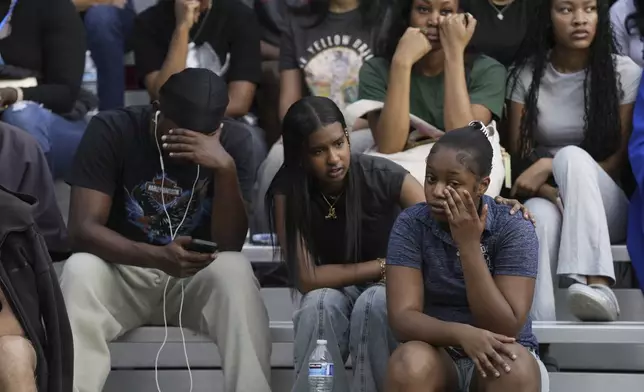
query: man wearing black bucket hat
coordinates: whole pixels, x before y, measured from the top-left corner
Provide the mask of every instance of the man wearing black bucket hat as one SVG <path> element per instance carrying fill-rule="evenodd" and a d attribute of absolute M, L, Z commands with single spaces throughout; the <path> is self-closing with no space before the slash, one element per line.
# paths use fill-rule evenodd
<path fill-rule="evenodd" d="M 184 326 L 209 336 L 216 342 L 223 361 L 226 392 L 270 392 L 270 357 L 271 347 L 267 313 L 249 262 L 240 252 L 247 230 L 247 217 L 235 163 L 243 158 L 248 137 L 222 120 L 228 101 L 225 81 L 206 69 L 187 69 L 170 77 L 160 90 L 159 101 L 151 105 L 103 112 L 93 118 L 80 145 L 69 181 L 72 186 L 69 231 L 75 254 L 66 262 L 61 281 L 75 342 L 74 384 L 78 392 L 101 392 L 110 369 L 108 343 L 129 330 L 157 320 Z M 205 249 L 194 248 L 196 239 L 215 242 Z"/>

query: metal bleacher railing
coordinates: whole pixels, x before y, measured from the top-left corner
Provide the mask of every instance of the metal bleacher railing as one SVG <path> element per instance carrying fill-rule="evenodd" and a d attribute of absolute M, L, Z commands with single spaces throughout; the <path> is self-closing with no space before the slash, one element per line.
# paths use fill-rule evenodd
<path fill-rule="evenodd" d="M 580 323 L 565 315 L 558 322 L 535 322 L 533 328 L 541 343 L 552 343 L 553 353 L 559 360 L 563 371 L 551 374 L 551 392 L 583 391 L 588 392 L 624 392 L 639 391 L 644 381 L 644 304 L 641 294 L 634 290 L 616 290 L 622 306 L 622 321 L 611 323 Z M 163 327 L 144 327 L 133 331 L 111 344 L 113 370 L 108 380 L 105 391 L 112 392 L 127 390 L 136 390 L 141 392 L 156 391 L 154 376 L 154 360 L 156 352 L 164 337 Z M 271 288 L 262 290 L 271 321 L 271 332 L 273 340 L 272 371 L 273 392 L 290 392 L 293 377 L 292 343 L 293 329 L 291 317 L 294 306 L 290 291 L 285 288 Z M 186 334 L 187 346 L 195 384 L 194 391 L 223 391 L 223 378 L 220 359 L 215 345 L 207 338 L 191 332 Z M 188 381 L 179 328 L 170 328 L 168 340 L 164 353 L 160 359 L 160 381 L 165 390 L 182 390 Z M 252 262 L 274 262 L 274 253 L 270 247 L 247 245 L 243 252 Z M 613 255 L 616 262 L 629 262 L 629 257 L 624 245 L 613 246 Z M 565 296 L 563 290 L 558 297 L 558 304 Z"/>

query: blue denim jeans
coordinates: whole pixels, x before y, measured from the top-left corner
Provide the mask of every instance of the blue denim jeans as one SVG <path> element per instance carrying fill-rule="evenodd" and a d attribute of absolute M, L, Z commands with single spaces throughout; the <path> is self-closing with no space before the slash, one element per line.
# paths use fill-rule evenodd
<path fill-rule="evenodd" d="M 385 285 L 378 284 L 363 290 L 353 286 L 339 290 L 327 288 L 311 291 L 302 298 L 299 309 L 294 312 L 294 358 L 296 378 L 292 392 L 308 392 L 308 359 L 315 348 L 317 339 L 327 339 L 327 347 L 333 358 L 335 374 L 333 392 L 368 392 L 383 391 L 388 360 L 391 353 L 397 347 L 397 343 L 387 323 Z M 345 363 L 350 353 L 354 374 L 350 377 L 345 370 Z"/>
<path fill-rule="evenodd" d="M 84 22 L 87 34 L 88 47 L 96 67 L 97 75 L 98 96 L 100 101 L 99 110 L 105 110 L 124 106 L 125 76 L 124 55 L 126 48 L 126 40 L 132 29 L 134 21 L 136 15 L 131 0 L 129 0 L 123 9 L 110 5 L 95 5 L 88 9 L 84 16 Z"/>
<path fill-rule="evenodd" d="M 76 150 L 87 126 L 87 120 L 70 121 L 52 112 L 35 102 L 23 101 L 12 105 L 5 110 L 2 115 L 2 121 L 24 130 L 36 139 L 46 157 L 54 179 L 62 178 L 69 173 Z"/>

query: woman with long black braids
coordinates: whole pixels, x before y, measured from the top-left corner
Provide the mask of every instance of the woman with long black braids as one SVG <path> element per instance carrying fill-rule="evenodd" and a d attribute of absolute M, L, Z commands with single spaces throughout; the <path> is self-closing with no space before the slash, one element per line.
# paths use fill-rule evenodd
<path fill-rule="evenodd" d="M 527 36 L 519 51 L 508 82 L 510 149 L 520 164 L 512 167 L 520 172 L 511 192 L 529 200 L 525 203 L 536 216 L 539 241 L 539 273 L 532 313 L 535 320 L 555 320 L 553 280 L 556 275 L 568 276 L 576 282 L 568 289 L 571 314 L 584 321 L 615 321 L 619 315 L 619 304 L 610 286 L 615 282 L 611 244 L 625 240 L 628 199 L 619 184 L 626 162 L 626 148 L 631 129 L 631 120 L 641 69 L 628 57 L 616 55 L 609 15 L 608 0 L 540 0 L 532 13 Z"/>
<path fill-rule="evenodd" d="M 284 164 L 274 179 L 267 201 L 272 213 L 270 220 L 276 228 L 282 253 L 293 285 L 303 296 L 293 319 L 295 332 L 294 355 L 296 378 L 294 392 L 308 391 L 307 378 L 308 358 L 316 346 L 316 339 L 326 339 L 335 367 L 335 391 L 383 391 L 388 357 L 398 344 L 388 329 L 383 279 L 389 234 L 400 210 L 424 201 L 423 187 L 402 167 L 384 158 L 362 155 L 351 155 L 347 127 L 342 113 L 331 99 L 320 97 L 307 97 L 296 102 L 288 109 L 283 122 Z M 496 203 L 513 205 L 511 214 L 524 207 L 515 201 L 498 198 Z M 353 377 L 348 377 L 344 370 L 344 363 L 350 353 L 352 357 Z M 528 212 L 524 209 L 524 217 L 529 218 Z"/>

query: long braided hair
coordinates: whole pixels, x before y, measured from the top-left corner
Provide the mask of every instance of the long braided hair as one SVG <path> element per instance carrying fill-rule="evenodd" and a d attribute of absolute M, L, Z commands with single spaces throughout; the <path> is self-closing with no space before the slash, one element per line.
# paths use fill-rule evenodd
<path fill-rule="evenodd" d="M 595 36 L 590 48 L 588 63 L 585 71 L 584 88 L 584 125 L 585 137 L 580 147 L 587 151 L 597 162 L 607 158 L 618 150 L 621 142 L 621 127 L 619 113 L 620 100 L 623 94 L 618 84 L 615 60 L 616 46 L 610 22 L 608 0 L 597 0 L 597 9 L 598 19 Z M 528 32 L 516 54 L 514 62 L 508 78 L 508 86 L 513 92 L 518 81 L 518 77 L 523 69 L 532 69 L 532 80 L 525 98 L 525 110 L 522 116 L 520 125 L 521 139 L 520 154 L 524 157 L 529 155 L 534 146 L 534 134 L 538 127 L 539 113 L 537 103 L 541 81 L 549 61 L 549 53 L 555 44 L 551 15 L 552 0 L 532 0 L 534 9 L 529 13 Z"/>

